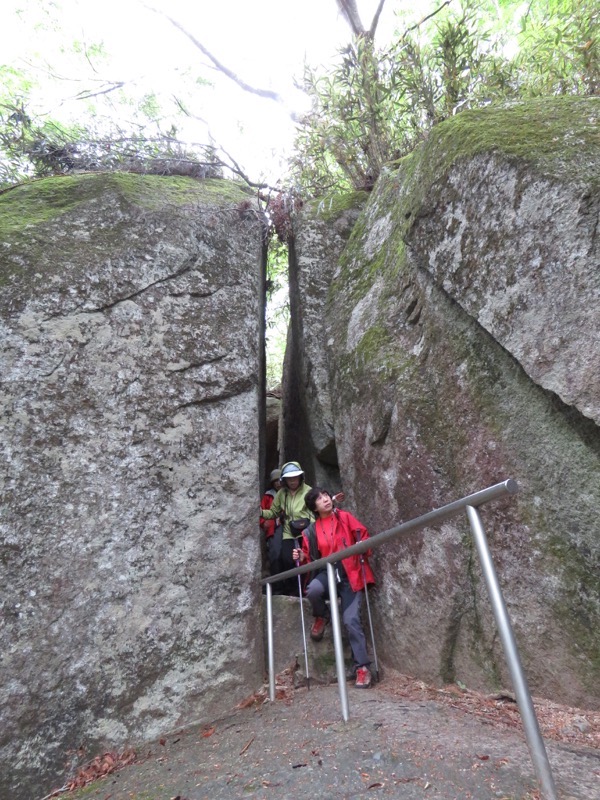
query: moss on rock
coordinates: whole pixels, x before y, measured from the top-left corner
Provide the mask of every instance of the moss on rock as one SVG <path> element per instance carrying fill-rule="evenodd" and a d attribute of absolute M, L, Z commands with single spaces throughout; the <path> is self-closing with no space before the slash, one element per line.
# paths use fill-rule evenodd
<path fill-rule="evenodd" d="M 330 195 L 310 201 L 307 205 L 307 212 L 312 213 L 328 222 L 333 221 L 346 211 L 361 208 L 366 202 L 369 196 L 367 191 L 357 191 L 335 194 Z"/>
<path fill-rule="evenodd" d="M 419 204 L 435 181 L 442 179 L 452 165 L 463 159 L 471 159 L 483 153 L 497 153 L 506 157 L 527 161 L 532 167 L 548 177 L 565 178 L 571 181 L 581 179 L 598 185 L 600 179 L 594 166 L 600 146 L 600 98 L 563 97 L 559 98 L 545 98 L 483 109 L 466 111 L 440 124 L 433 129 L 427 141 L 399 163 L 399 170 L 403 180 L 409 187 L 407 194 Z"/>
<path fill-rule="evenodd" d="M 133 249 L 141 244 L 136 237 L 136 225 L 145 214 L 159 215 L 175 208 L 184 210 L 200 207 L 235 208 L 248 202 L 248 194 L 244 187 L 230 181 L 211 179 L 202 181 L 180 176 L 168 177 L 114 172 L 110 173 L 93 173 L 70 176 L 49 177 L 18 186 L 0 195 L 0 240 L 4 245 L 0 253 L 0 286 L 14 273 L 24 275 L 31 266 L 44 278 L 60 265 L 54 262 L 47 263 L 44 256 L 49 244 L 57 239 L 60 243 L 61 264 L 76 258 L 84 242 L 86 249 L 94 248 L 100 258 L 110 257 L 116 242 L 122 253 L 121 232 L 131 229 L 130 241 Z M 90 227 L 88 216 L 94 208 L 99 223 Z M 86 220 L 84 228 L 76 221 L 80 213 Z"/>
<path fill-rule="evenodd" d="M 0 236 L 5 237 L 13 232 L 48 221 L 86 202 L 93 200 L 105 192 L 117 193 L 130 203 L 148 209 L 157 209 L 172 205 L 185 206 L 199 203 L 228 204 L 242 203 L 248 199 L 248 192 L 242 185 L 225 180 L 209 179 L 202 181 L 180 176 L 168 177 L 117 172 L 109 173 L 93 173 L 70 176 L 49 177 L 18 186 L 0 195 Z"/>
<path fill-rule="evenodd" d="M 535 382 L 518 361 L 452 293 L 452 270 L 431 274 L 427 237 L 417 237 L 419 221 L 428 220 L 432 229 L 442 224 L 440 212 L 469 194 L 472 209 L 477 204 L 479 183 L 509 165 L 516 179 L 568 187 L 587 197 L 599 185 L 597 165 L 600 158 L 599 98 L 548 98 L 464 113 L 436 127 L 421 147 L 382 174 L 348 241 L 328 295 L 331 376 L 338 454 L 353 482 L 357 514 L 382 530 L 394 523 L 396 508 L 413 517 L 432 508 L 441 496 L 451 499 L 512 476 L 524 486 L 511 509 L 500 508 L 495 548 L 510 607 L 517 610 L 517 635 L 536 690 L 561 694 L 566 701 L 598 702 L 600 599 L 597 538 L 599 433 L 596 427 Z M 410 602 L 415 619 L 438 608 L 446 639 L 436 645 L 427 634 L 428 656 L 438 646 L 438 676 L 472 678 L 491 688 L 500 685 L 507 672 L 493 629 L 486 592 L 474 569 L 471 545 L 448 561 L 448 578 L 414 556 L 415 581 Z M 480 219 L 464 216 L 464 240 L 452 243 L 438 258 L 459 261 Z M 482 238 L 501 261 L 504 244 L 487 222 Z M 548 230 L 536 222 L 536 203 L 530 207 L 526 234 L 537 240 Z M 454 610 L 436 605 L 443 589 L 458 593 Z M 384 652 L 400 662 L 408 654 L 400 634 L 398 647 Z M 397 578 L 393 561 L 383 569 L 386 590 Z M 371 493 L 362 491 L 375 474 L 386 478 Z M 467 292 L 473 291 L 473 275 L 461 273 Z M 415 646 L 408 668 L 414 671 L 421 654 Z M 389 622 L 410 629 L 410 623 L 400 614 Z M 414 555 L 408 544 L 403 552 L 406 561 Z M 418 668 L 427 675 L 432 658 Z M 486 170 L 469 169 L 474 160 Z"/>

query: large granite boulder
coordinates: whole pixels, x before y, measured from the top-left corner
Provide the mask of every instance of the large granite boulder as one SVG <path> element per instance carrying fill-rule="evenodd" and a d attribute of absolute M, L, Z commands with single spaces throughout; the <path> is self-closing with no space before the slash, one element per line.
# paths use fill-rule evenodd
<path fill-rule="evenodd" d="M 518 497 L 484 508 L 484 521 L 526 671 L 534 693 L 586 707 L 600 706 L 600 431 L 598 427 L 600 298 L 598 236 L 600 144 L 598 140 L 599 99 L 563 98 L 462 114 L 436 128 L 423 146 L 380 179 L 336 266 L 331 287 L 322 296 L 322 315 L 327 321 L 320 343 L 328 358 L 327 391 L 331 406 L 336 449 L 348 507 L 375 533 L 511 476 L 521 485 Z M 383 663 L 430 680 L 462 681 L 478 689 L 508 686 L 510 682 L 466 517 L 382 547 L 374 560 L 379 579 L 376 612 Z M 296 241 L 313 238 L 315 207 L 296 222 Z M 315 259 L 311 274 L 318 275 L 324 266 Z"/>
<path fill-rule="evenodd" d="M 0 362 L 2 374 L 0 552 L 2 624 L 0 628 L 0 796 L 28 800 L 62 783 L 68 751 L 84 749 L 87 755 L 158 735 L 189 721 L 207 718 L 263 682 L 263 666 L 259 587 L 260 561 L 258 538 L 260 378 L 264 370 L 260 324 L 262 303 L 262 219 L 251 197 L 230 182 L 112 174 L 47 179 L 13 189 L 0 197 Z"/>

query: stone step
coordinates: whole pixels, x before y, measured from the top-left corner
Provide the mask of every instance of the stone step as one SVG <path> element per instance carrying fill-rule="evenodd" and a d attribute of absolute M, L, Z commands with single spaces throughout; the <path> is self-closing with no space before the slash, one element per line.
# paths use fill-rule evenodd
<path fill-rule="evenodd" d="M 293 665 L 296 686 L 306 685 L 306 663 L 303 643 L 300 602 L 297 597 L 273 595 L 273 623 L 275 674 Z M 337 682 L 337 678 L 332 626 L 327 624 L 322 641 L 314 642 L 310 637 L 310 629 L 314 620 L 309 602 L 303 598 L 302 604 L 306 637 L 308 668 L 311 683 L 326 685 Z M 353 664 L 349 643 L 342 627 L 342 636 L 346 666 L 346 674 L 350 676 Z M 264 643 L 265 664 L 268 669 L 266 606 L 266 599 L 263 595 Z"/>

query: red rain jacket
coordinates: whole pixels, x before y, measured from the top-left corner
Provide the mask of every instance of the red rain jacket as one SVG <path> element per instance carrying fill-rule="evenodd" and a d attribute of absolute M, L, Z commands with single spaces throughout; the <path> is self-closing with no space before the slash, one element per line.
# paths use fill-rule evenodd
<path fill-rule="evenodd" d="M 261 517 L 259 521 L 260 526 L 263 530 L 266 538 L 273 536 L 276 528 L 277 520 L 275 519 L 267 519 Z M 260 507 L 262 509 L 269 509 L 273 503 L 276 493 L 275 489 L 268 489 L 263 496 L 261 500 Z"/>
<path fill-rule="evenodd" d="M 303 537 L 302 549 L 308 561 L 312 561 L 351 546 L 359 541 L 369 538 L 368 530 L 349 512 L 336 508 L 331 516 L 323 520 L 319 518 L 304 532 Z M 352 590 L 356 592 L 366 587 L 359 555 L 355 555 L 342 560 Z M 366 583 L 375 584 L 374 576 L 367 557 L 373 552 L 369 550 L 363 553 Z"/>

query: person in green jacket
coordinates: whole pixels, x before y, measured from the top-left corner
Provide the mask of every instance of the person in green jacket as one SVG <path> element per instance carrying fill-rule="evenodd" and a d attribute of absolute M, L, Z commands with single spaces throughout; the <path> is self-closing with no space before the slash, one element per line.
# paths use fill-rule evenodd
<path fill-rule="evenodd" d="M 281 488 L 277 493 L 269 509 L 261 509 L 260 516 L 265 519 L 274 519 L 279 517 L 283 525 L 283 536 L 281 556 L 281 563 L 282 571 L 293 569 L 296 565 L 292 557 L 292 552 L 296 545 L 298 537 L 301 537 L 302 525 L 307 527 L 310 522 L 314 521 L 314 515 L 305 504 L 305 498 L 311 488 L 304 480 L 304 472 L 298 462 L 292 461 L 282 465 L 280 478 Z M 298 583 L 297 578 L 292 578 L 277 585 L 277 591 L 283 594 L 298 595 Z M 292 523 L 296 523 L 300 527 L 295 531 Z"/>
<path fill-rule="evenodd" d="M 264 519 L 272 519 L 279 518 L 283 526 L 283 536 L 280 560 L 282 572 L 295 568 L 296 564 L 292 557 L 292 552 L 301 542 L 302 532 L 315 518 L 313 512 L 307 507 L 305 499 L 311 488 L 304 480 L 304 472 L 298 462 L 291 461 L 284 464 L 281 469 L 280 480 L 281 488 L 277 493 L 269 509 L 261 509 L 260 516 Z M 273 586 L 274 590 L 278 593 L 297 596 L 299 592 L 297 578 L 292 578 Z M 345 501 L 345 495 L 342 491 L 332 496 L 333 504 Z"/>

